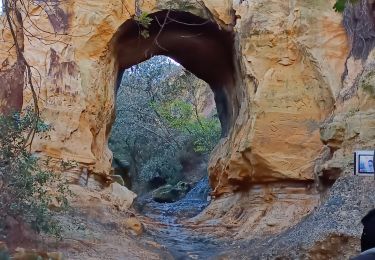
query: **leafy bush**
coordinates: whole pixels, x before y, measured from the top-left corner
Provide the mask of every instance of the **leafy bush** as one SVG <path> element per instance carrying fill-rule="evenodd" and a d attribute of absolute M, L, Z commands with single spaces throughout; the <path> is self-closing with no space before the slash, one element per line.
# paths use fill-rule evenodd
<path fill-rule="evenodd" d="M 169 149 L 171 150 L 166 150 L 156 156 L 152 156 L 150 159 L 145 162 L 143 166 L 139 176 L 142 181 L 146 183 L 156 177 L 161 177 L 166 180 L 166 182 L 170 184 L 174 184 L 178 182 L 181 178 L 181 174 L 182 167 L 180 163 L 177 158 L 178 158 L 177 151 Z"/>
<path fill-rule="evenodd" d="M 189 157 L 196 158 L 196 154 L 201 154 L 205 159 L 219 139 L 221 130 L 220 123 L 216 115 L 206 117 L 201 114 L 199 106 L 203 103 L 198 96 L 205 96 L 198 90 L 207 89 L 208 85 L 166 57 L 155 57 L 150 60 L 140 64 L 124 72 L 123 80 L 117 95 L 117 117 L 110 137 L 110 146 L 116 158 L 128 161 L 135 190 L 140 194 L 147 187 L 147 183 L 156 178 L 160 177 L 173 185 L 184 178 L 182 161 Z"/>
<path fill-rule="evenodd" d="M 48 168 L 49 160 L 44 161 L 29 151 L 27 137 L 37 119 L 37 127 L 36 132 L 42 134 L 48 131 L 49 127 L 36 117 L 29 109 L 24 115 L 15 113 L 10 116 L 0 116 L 0 231 L 4 231 L 5 218 L 11 217 L 17 220 L 31 225 L 32 228 L 39 232 L 44 232 L 52 234 L 56 236 L 60 236 L 61 232 L 59 225 L 53 219 L 52 214 L 48 207 L 54 199 L 61 204 L 63 210 L 68 206 L 67 197 L 70 193 L 66 183 L 57 175 L 43 168 Z M 49 190 L 54 187 L 54 193 L 53 196 Z"/>
<path fill-rule="evenodd" d="M 193 142 L 195 152 L 204 153 L 209 153 L 214 147 L 218 141 L 221 130 L 220 123 L 217 117 L 204 117 L 194 112 L 194 108 L 192 104 L 180 99 L 176 99 L 170 102 L 166 102 L 160 106 L 154 105 L 155 108 L 172 129 L 189 136 L 189 140 Z"/>

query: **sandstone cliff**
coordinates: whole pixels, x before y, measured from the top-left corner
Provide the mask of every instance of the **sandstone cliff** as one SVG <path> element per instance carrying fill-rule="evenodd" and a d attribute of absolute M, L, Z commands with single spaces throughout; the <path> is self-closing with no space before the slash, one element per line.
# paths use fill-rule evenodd
<path fill-rule="evenodd" d="M 230 71 L 229 87 L 222 89 L 218 87 L 227 103 L 223 117 L 229 129 L 212 154 L 209 169 L 209 175 L 214 197 L 234 193 L 234 195 L 217 199 L 196 221 L 204 221 L 219 217 L 223 223 L 236 223 L 242 226 L 235 235 L 240 238 L 251 235 L 273 234 L 293 225 L 317 206 L 321 200 L 321 195 L 346 170 L 349 175 L 351 164 L 351 154 L 355 148 L 372 148 L 375 144 L 375 111 L 373 63 L 375 52 L 370 48 L 367 55 L 359 57 L 353 50 L 353 37 L 349 37 L 343 25 L 342 15 L 334 12 L 332 8 L 334 1 L 268 1 L 260 0 L 244 1 L 214 0 L 192 1 L 145 1 L 139 8 L 150 13 L 172 8 L 216 22 L 220 32 L 233 34 L 233 66 L 218 75 L 222 75 Z M 24 18 L 24 25 L 30 32 L 23 40 L 25 57 L 35 70 L 42 116 L 54 128 L 49 140 L 35 139 L 34 150 L 56 158 L 74 159 L 97 176 L 108 176 L 111 163 L 111 153 L 108 148 L 107 141 L 113 119 L 115 88 L 120 62 L 116 51 L 120 48 L 125 53 L 134 39 L 127 39 L 121 45 L 117 40 L 123 24 L 137 12 L 134 1 L 88 1 L 73 0 L 66 2 L 56 2 L 30 7 L 30 13 L 39 15 Z M 13 51 L 7 52 L 2 50 L 11 45 L 9 33 L 2 27 L 4 32 L 0 60 L 7 69 L 0 72 L 0 78 L 20 78 Z M 1 104 L 19 106 L 20 88 L 15 102 L 10 101 L 7 90 L 0 92 Z M 25 105 L 30 103 L 31 95 L 26 88 L 23 93 Z"/>

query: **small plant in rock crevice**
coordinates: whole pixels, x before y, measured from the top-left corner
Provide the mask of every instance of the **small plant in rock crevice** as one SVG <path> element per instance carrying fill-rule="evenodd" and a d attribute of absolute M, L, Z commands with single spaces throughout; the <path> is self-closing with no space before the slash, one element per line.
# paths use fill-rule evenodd
<path fill-rule="evenodd" d="M 150 34 L 149 33 L 149 28 L 153 20 L 149 15 L 147 12 L 141 12 L 139 15 L 134 17 L 134 20 L 138 22 L 138 24 L 142 27 L 141 32 L 141 36 L 146 39 L 149 38 Z"/>

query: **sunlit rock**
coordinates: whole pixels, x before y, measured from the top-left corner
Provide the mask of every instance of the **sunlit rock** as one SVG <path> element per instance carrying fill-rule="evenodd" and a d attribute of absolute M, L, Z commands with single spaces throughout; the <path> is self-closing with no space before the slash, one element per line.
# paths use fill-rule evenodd
<path fill-rule="evenodd" d="M 255 0 L 250 1 L 202 0 L 201 8 L 194 4 L 182 11 L 191 10 L 195 14 L 174 12 L 175 18 L 187 17 L 190 22 L 213 17 L 205 28 L 203 40 L 191 41 L 192 35 L 200 35 L 194 31 L 181 40 L 192 27 L 176 26 L 162 34 L 162 44 L 169 44 L 167 51 L 155 45 L 160 27 L 151 28 L 151 39 L 141 39 L 137 30 L 132 34 L 130 29 L 139 28 L 123 25 L 136 13 L 134 1 L 84 1 L 74 0 L 61 2 L 53 6 L 53 13 L 46 4 L 30 7 L 30 12 L 39 14 L 25 19 L 25 26 L 32 34 L 40 36 L 23 39 L 22 43 L 26 59 L 35 71 L 35 81 L 40 80 L 37 85 L 42 118 L 53 127 L 48 139 L 36 137 L 32 150 L 58 159 L 76 160 L 80 166 L 78 172 L 87 171 L 88 175 L 100 176 L 107 181 L 110 173 L 112 158 L 107 142 L 114 116 L 115 89 L 120 69 L 124 69 L 154 55 L 166 53 L 181 60 L 193 72 L 207 81 L 213 89 L 223 127 L 223 137 L 211 155 L 209 174 L 213 197 L 217 199 L 197 218 L 197 222 L 209 223 L 213 219 L 224 226 L 229 223 L 237 228 L 235 236 L 241 238 L 251 235 L 260 236 L 279 233 L 297 223 L 320 204 L 319 186 L 322 178 L 334 181 L 343 174 L 351 174 L 350 157 L 354 149 L 375 147 L 373 74 L 375 53 L 370 51 L 367 57 L 351 56 L 351 44 L 342 23 L 342 16 L 331 9 L 335 1 L 273 1 Z M 20 108 L 22 97 L 24 106 L 31 104 L 31 90 L 21 88 L 21 68 L 17 66 L 9 32 L 1 25 L 2 37 L 0 59 L 5 69 L 0 71 L 0 77 L 5 87 L 0 90 L 0 106 Z M 94 204 L 115 202 L 118 207 L 128 208 L 135 195 L 118 183 L 114 183 L 104 191 L 89 191 L 81 187 L 75 187 L 82 201 L 77 203 L 91 214 L 105 216 L 107 210 L 90 207 Z M 156 17 L 166 17 L 169 1 L 144 1 L 140 8 Z M 51 39 L 47 44 L 40 44 L 40 37 Z M 10 90 L 9 79 L 14 79 L 15 89 Z M 128 48 L 137 46 L 138 41 L 142 41 L 142 49 Z M 176 44 L 171 39 L 181 39 Z M 36 23 L 38 27 L 29 26 Z"/>

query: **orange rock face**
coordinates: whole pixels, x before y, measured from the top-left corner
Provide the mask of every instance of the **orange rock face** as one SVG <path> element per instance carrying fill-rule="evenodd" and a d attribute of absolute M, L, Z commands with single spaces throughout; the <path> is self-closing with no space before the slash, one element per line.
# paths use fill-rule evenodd
<path fill-rule="evenodd" d="M 236 116 L 231 123 L 229 134 L 221 140 L 212 154 L 209 167 L 209 174 L 214 196 L 241 191 L 240 195 L 227 200 L 230 213 L 242 201 L 251 201 L 244 208 L 253 208 L 250 213 L 242 214 L 252 220 L 245 233 L 255 229 L 255 233 L 279 231 L 291 225 L 313 209 L 318 202 L 317 195 L 308 186 L 315 182 L 316 174 L 330 169 L 329 161 L 323 168 L 316 165 L 320 159 L 325 146 L 320 137 L 327 138 L 327 144 L 335 143 L 337 152 L 334 158 L 340 160 L 350 153 L 354 145 L 350 140 L 354 136 L 359 136 L 363 146 L 371 146 L 374 139 L 369 130 L 357 129 L 363 115 L 368 119 L 368 125 L 372 130 L 374 119 L 374 105 L 372 95 L 359 89 L 360 100 L 353 96 L 350 100 L 338 102 L 338 98 L 343 91 L 350 88 L 358 75 L 362 72 L 367 65 L 352 59 L 345 63 L 349 53 L 349 44 L 342 23 L 342 17 L 331 9 L 334 1 L 273 1 L 255 0 L 249 1 L 203 0 L 203 4 L 211 13 L 205 13 L 203 6 L 193 1 L 175 1 L 174 8 L 217 21 L 221 28 L 233 30 L 235 50 L 235 87 L 227 96 L 233 105 L 231 113 Z M 115 89 L 117 78 L 117 64 L 113 47 L 113 40 L 121 25 L 135 14 L 135 1 L 73 0 L 52 5 L 31 6 L 30 12 L 41 15 L 24 17 L 25 26 L 29 26 L 29 32 L 40 37 L 26 37 L 23 41 L 25 57 L 35 70 L 42 118 L 53 127 L 49 139 L 36 138 L 33 149 L 55 158 L 75 160 L 96 175 L 109 176 L 112 155 L 108 147 L 107 142 L 114 115 Z M 2 51 L 11 45 L 9 33 L 4 33 L 4 43 L 0 42 L 0 61 L 10 69 L 15 63 L 14 53 Z M 167 1 L 148 1 L 139 7 L 149 13 L 169 8 Z M 342 129 L 336 133 L 322 133 L 320 128 L 332 115 L 336 118 L 333 122 L 341 127 L 330 126 L 326 129 Z M 228 223 L 226 217 L 217 215 L 218 208 L 225 208 L 220 200 L 214 202 L 206 212 Z M 8 94 L 0 90 L 0 104 L 7 105 L 9 101 Z M 23 93 L 25 106 L 31 102 L 30 90 L 25 89 Z M 41 37 L 49 40 L 48 45 L 40 42 Z M 345 121 L 348 111 L 352 111 L 349 121 Z M 1 71 L 0 79 L 8 72 Z M 341 144 L 347 145 L 344 154 Z M 341 80 L 346 68 L 346 78 Z M 363 80 L 373 81 L 372 76 Z M 263 225 L 255 226 L 265 219 Z"/>
<path fill-rule="evenodd" d="M 265 5 L 262 1 L 251 1 L 251 3 L 245 2 L 234 7 L 239 16 L 235 29 L 239 32 L 240 38 L 239 42 L 246 95 L 242 98 L 240 113 L 229 137 L 220 143 L 212 157 L 209 170 L 215 194 L 230 192 L 245 186 L 263 182 L 292 180 L 299 181 L 314 180 L 314 162 L 323 146 L 320 140 L 319 128 L 322 123 L 334 109 L 335 97 L 338 91 L 348 51 L 348 46 L 345 32 L 341 24 L 341 17 L 332 11 L 329 3 L 312 4 L 299 2 L 294 5 L 289 3 L 273 2 Z"/>
<path fill-rule="evenodd" d="M 274 234 L 286 229 L 298 223 L 302 217 L 312 212 L 319 201 L 320 197 L 318 193 L 314 190 L 314 186 L 308 183 L 299 183 L 285 182 L 283 183 L 274 183 L 254 185 L 246 192 L 238 192 L 231 196 L 224 196 L 212 201 L 208 208 L 203 212 L 192 220 L 193 224 L 216 225 L 218 227 L 211 231 L 220 237 L 233 237 L 236 239 L 250 239 L 256 237 L 261 237 Z"/>

